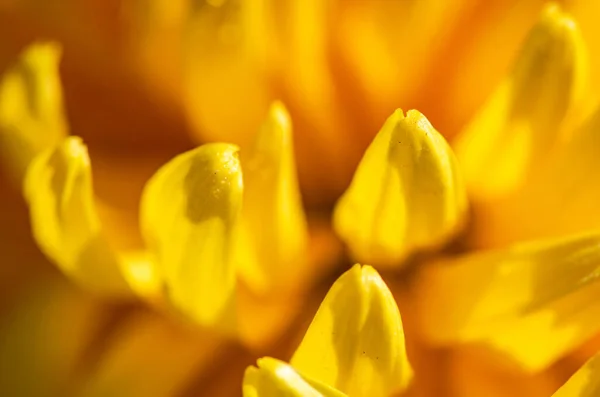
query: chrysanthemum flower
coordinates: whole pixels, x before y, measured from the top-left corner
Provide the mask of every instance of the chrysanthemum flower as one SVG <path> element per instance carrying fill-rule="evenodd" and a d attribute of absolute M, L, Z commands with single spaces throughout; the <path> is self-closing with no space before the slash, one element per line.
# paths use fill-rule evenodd
<path fill-rule="evenodd" d="M 596 182 L 598 110 L 594 110 L 595 68 L 600 57 L 585 3 L 567 5 L 583 17 L 584 30 L 556 4 L 546 5 L 533 28 L 538 2 L 477 3 L 473 2 L 330 2 L 146 1 L 39 4 L 23 1 L 4 8 L 2 18 L 21 21 L 3 28 L 21 41 L 30 41 L 30 23 L 45 22 L 35 33 L 57 37 L 61 42 L 31 44 L 5 72 L 0 85 L 0 139 L 5 173 L 22 193 L 35 243 L 62 276 L 43 265 L 31 268 L 35 282 L 8 274 L 2 282 L 14 286 L 0 329 L 0 390 L 10 395 L 142 396 L 217 395 L 282 396 L 289 395 L 497 395 L 560 396 L 594 392 L 595 358 L 558 389 L 596 349 L 600 236 L 594 216 L 599 196 Z M 158 148 L 164 126 L 146 120 L 182 120 L 185 113 L 195 139 L 231 142 L 195 145 L 176 132 Z M 354 260 L 379 268 L 398 302 L 373 267 L 356 265 L 334 283 L 300 341 L 325 284 Z M 156 112 L 125 112 L 121 118 L 105 109 L 132 109 L 139 99 Z M 118 154 L 109 143 L 132 126 L 135 131 Z M 2 229 L 8 264 L 19 264 L 10 242 L 8 227 Z M 14 234 L 28 233 L 17 213 L 2 216 L 17 220 Z M 83 102 L 90 84 L 105 95 Z M 510 69 L 508 61 L 522 38 L 523 43 Z M 65 57 L 62 76 L 58 72 L 61 45 Z M 117 9 L 122 30 L 113 27 Z"/>

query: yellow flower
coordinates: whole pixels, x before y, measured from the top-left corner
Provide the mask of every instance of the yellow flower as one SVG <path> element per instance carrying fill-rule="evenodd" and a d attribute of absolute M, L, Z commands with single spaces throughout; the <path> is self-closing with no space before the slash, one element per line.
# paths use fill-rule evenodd
<path fill-rule="evenodd" d="M 598 245 L 596 169 L 599 110 L 593 112 L 597 42 L 584 3 L 567 4 L 586 21 L 584 30 L 556 4 L 548 4 L 526 38 L 540 7 L 536 2 L 321 2 L 140 0 L 126 2 L 62 2 L 41 6 L 37 2 L 16 1 L 0 11 L 6 33 L 56 36 L 61 43 L 38 43 L 27 47 L 4 75 L 0 89 L 0 140 L 5 170 L 22 193 L 28 214 L 35 244 L 73 284 L 54 273 L 23 239 L 25 227 L 1 230 L 9 264 L 24 262 L 13 251 L 31 251 L 22 272 L 34 272 L 35 282 L 10 274 L 1 278 L 4 287 L 17 280 L 1 320 L 0 378 L 0 390 L 11 395 L 155 396 L 240 394 L 242 370 L 263 355 L 246 373 L 243 392 L 248 395 L 387 395 L 395 391 L 428 395 L 551 395 L 595 349 L 582 344 L 598 335 Z M 378 267 L 396 295 L 404 325 L 391 292 L 373 268 L 354 266 L 333 285 L 301 342 L 295 341 L 325 280 L 348 263 L 332 233 L 336 232 L 352 259 Z M 564 389 L 579 388 L 594 364 L 588 364 Z M 521 38 L 526 37 L 509 72 L 500 80 Z M 223 141 L 197 147 L 186 136 Z M 19 213 L 2 217 L 23 225 Z M 388 120 L 368 145 L 386 115 Z M 397 109 L 405 104 L 423 111 Z"/>

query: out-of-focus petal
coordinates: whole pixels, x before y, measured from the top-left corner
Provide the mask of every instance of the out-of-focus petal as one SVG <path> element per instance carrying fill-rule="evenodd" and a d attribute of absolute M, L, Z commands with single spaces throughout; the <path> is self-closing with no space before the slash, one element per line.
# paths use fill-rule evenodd
<path fill-rule="evenodd" d="M 506 354 L 526 369 L 532 371 L 541 369 L 597 332 L 600 326 L 595 320 L 600 309 L 600 305 L 594 297 L 599 293 L 600 259 L 600 235 L 588 235 L 553 241 L 546 241 L 517 246 L 508 249 L 479 253 L 431 265 L 423 268 L 416 285 L 416 296 L 418 321 L 422 335 L 432 343 L 446 345 L 454 343 L 483 342 Z"/>
<path fill-rule="evenodd" d="M 24 194 L 30 209 L 30 218 L 34 236 L 42 251 L 66 273 L 85 286 L 101 292 L 112 294 L 128 294 L 131 290 L 121 272 L 119 259 L 104 237 L 94 204 L 91 170 L 87 149 L 78 137 L 68 137 L 57 146 L 39 154 L 30 164 L 24 183 Z"/>
<path fill-rule="evenodd" d="M 234 258 L 235 228 L 240 215 L 243 191 L 242 174 L 236 145 L 216 143 L 205 145 L 178 156 L 165 165 L 148 181 L 142 197 L 141 210 L 141 229 L 148 246 L 155 256 L 158 263 L 168 299 L 173 306 L 200 324 L 219 327 L 231 331 L 234 325 L 235 313 L 233 308 L 236 279 Z"/>
<path fill-rule="evenodd" d="M 291 365 L 299 372 L 307 377 L 331 386 L 349 395 L 356 396 L 385 396 L 406 388 L 412 375 L 412 371 L 406 355 L 403 330 L 399 310 L 390 291 L 376 271 L 369 266 L 355 265 L 335 282 L 320 307 L 307 332 L 291 360 Z"/>
<path fill-rule="evenodd" d="M 600 392 L 600 355 L 596 355 L 591 359 L 568 380 L 557 392 L 553 394 L 553 397 L 592 397 L 597 396 Z"/>
<path fill-rule="evenodd" d="M 67 133 L 67 127 L 64 116 L 62 93 L 58 72 L 58 66 L 61 54 L 61 47 L 56 43 L 47 42 L 33 44 L 24 50 L 17 61 L 4 75 L 0 84 L 0 151 L 17 179 L 20 183 L 28 165 L 35 156 L 42 151 L 57 144 Z"/>
<path fill-rule="evenodd" d="M 308 230 L 297 180 L 292 140 L 291 120 L 283 104 L 276 102 L 271 107 L 267 121 L 258 135 L 253 148 L 247 152 L 241 152 L 241 159 L 244 175 L 244 192 L 242 216 L 243 240 L 246 249 L 240 250 L 241 270 L 247 281 L 260 292 L 267 292 L 275 289 L 289 292 L 298 286 L 299 276 L 307 267 Z"/>
<path fill-rule="evenodd" d="M 445 42 L 444 48 L 433 61 L 426 73 L 427 79 L 425 87 L 419 97 L 419 108 L 432 119 L 448 139 L 459 132 L 504 77 L 527 34 L 538 18 L 541 9 L 548 2 L 545 0 L 508 0 L 499 2 L 487 2 L 477 1 L 471 2 L 469 9 L 462 13 L 455 29 L 447 37 L 437 39 Z M 465 73 L 468 69 L 478 73 Z"/>
<path fill-rule="evenodd" d="M 468 189 L 477 197 L 487 198 L 505 195 L 522 185 L 526 177 L 543 164 L 549 151 L 560 138 L 561 128 L 569 124 L 568 118 L 578 116 L 579 107 L 572 105 L 580 103 L 587 84 L 587 59 L 582 37 L 576 23 L 555 4 L 551 4 L 544 10 L 538 23 L 531 31 L 511 72 L 463 131 L 456 141 L 457 156 L 464 171 Z"/>
<path fill-rule="evenodd" d="M 278 360 L 269 357 L 265 357 L 257 360 L 257 367 L 251 366 L 246 369 L 243 384 L 243 397 L 342 397 L 346 395 L 328 386 L 315 381 L 311 381 L 303 377 L 291 366 Z"/>
<path fill-rule="evenodd" d="M 522 317 L 519 321 L 509 322 L 498 326 L 495 336 L 488 338 L 489 345 L 496 350 L 503 352 L 523 367 L 526 371 L 535 372 L 545 368 L 549 365 L 572 351 L 597 334 L 600 330 L 596 319 L 600 316 L 600 304 L 597 299 L 600 294 L 600 285 L 595 283 L 587 287 L 582 288 L 570 294 L 550 303 L 541 309 Z"/>
<path fill-rule="evenodd" d="M 402 260 L 415 251 L 441 246 L 458 231 L 465 221 L 467 204 L 465 191 L 453 153 L 447 143 L 422 114 L 414 110 L 409 111 L 406 116 L 398 109 L 386 122 L 365 154 L 356 172 L 351 185 L 335 207 L 334 226 L 336 231 L 348 245 L 353 256 L 358 260 L 378 266 L 399 266 Z"/>

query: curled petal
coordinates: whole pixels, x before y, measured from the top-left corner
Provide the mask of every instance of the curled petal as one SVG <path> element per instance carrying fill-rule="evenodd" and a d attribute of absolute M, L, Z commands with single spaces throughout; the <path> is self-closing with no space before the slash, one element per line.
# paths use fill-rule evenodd
<path fill-rule="evenodd" d="M 595 332 L 600 328 L 595 320 L 600 306 L 594 298 L 599 291 L 600 263 L 600 236 L 596 234 L 553 241 L 536 242 L 507 249 L 478 253 L 425 267 L 421 272 L 416 286 L 417 310 L 421 332 L 429 342 L 445 345 L 450 343 L 484 341 L 507 354 L 530 370 L 539 370 Z"/>
<path fill-rule="evenodd" d="M 103 293 L 123 295 L 130 293 L 130 287 L 121 270 L 120 260 L 103 235 L 100 221 L 95 209 L 90 162 L 86 147 L 78 137 L 68 137 L 57 146 L 40 153 L 30 164 L 24 182 L 24 195 L 29 206 L 31 223 L 34 237 L 43 252 L 67 274 L 87 287 Z"/>
<path fill-rule="evenodd" d="M 542 164 L 548 152 L 559 139 L 562 126 L 573 113 L 581 99 L 587 79 L 587 55 L 580 32 L 575 22 L 555 4 L 548 5 L 526 40 L 510 74 L 503 81 L 461 134 L 456 141 L 456 153 L 464 172 L 468 188 L 477 197 L 486 198 L 504 195 L 521 186 L 526 177 Z"/>

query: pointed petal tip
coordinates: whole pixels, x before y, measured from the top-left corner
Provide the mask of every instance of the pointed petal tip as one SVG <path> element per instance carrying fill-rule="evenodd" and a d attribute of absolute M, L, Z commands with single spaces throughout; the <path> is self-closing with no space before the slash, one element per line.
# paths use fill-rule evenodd
<path fill-rule="evenodd" d="M 59 150 L 61 154 L 65 157 L 85 166 L 90 166 L 90 161 L 87 146 L 80 137 L 76 136 L 68 136 L 59 146 Z"/>
<path fill-rule="evenodd" d="M 375 268 L 369 265 L 362 265 L 356 264 L 353 268 L 360 267 L 361 276 L 362 280 L 365 285 L 376 285 L 379 287 L 383 287 L 387 288 L 380 275 Z"/>
<path fill-rule="evenodd" d="M 291 363 L 299 372 L 311 378 L 330 385 L 345 393 L 358 396 L 385 395 L 402 390 L 407 386 L 412 376 L 412 371 L 406 355 L 402 322 L 398 308 L 388 287 L 375 269 L 368 265 L 355 264 L 337 279 L 322 302 L 306 334 L 292 358 Z M 331 335 L 337 336 L 333 341 Z"/>
<path fill-rule="evenodd" d="M 43 62 L 50 61 L 55 62 L 61 57 L 62 53 L 62 46 L 59 42 L 55 41 L 37 41 L 28 46 L 24 53 L 27 54 L 26 59 L 32 60 L 36 62 L 43 61 Z"/>
<path fill-rule="evenodd" d="M 290 117 L 289 113 L 286 107 L 283 102 L 279 100 L 274 100 L 271 104 L 269 111 L 269 113 L 272 118 L 277 120 L 283 124 L 285 123 L 289 123 Z"/>
<path fill-rule="evenodd" d="M 405 116 L 403 111 L 401 108 L 397 108 L 392 114 L 390 117 L 397 122 L 398 122 L 405 118 Z"/>
<path fill-rule="evenodd" d="M 556 2 L 551 2 L 546 4 L 541 12 L 540 19 L 545 22 L 552 24 L 556 26 L 562 26 L 570 29 L 575 28 L 576 23 L 573 19 L 567 12 L 563 10 L 560 4 Z"/>
<path fill-rule="evenodd" d="M 432 249 L 442 245 L 460 231 L 466 215 L 467 202 L 465 188 L 452 150 L 441 134 L 434 129 L 425 116 L 416 110 L 410 110 L 404 115 L 401 109 L 397 109 L 386 121 L 363 156 L 350 185 L 336 205 L 333 220 L 335 232 L 346 242 L 355 260 L 381 267 L 400 267 L 405 258 L 416 251 Z"/>
<path fill-rule="evenodd" d="M 544 8 L 537 22 L 533 27 L 524 43 L 519 57 L 516 62 L 514 72 L 528 73 L 532 78 L 544 73 L 555 78 L 564 78 L 563 73 L 572 73 L 583 74 L 580 70 L 586 62 L 587 52 L 577 22 L 556 3 L 551 3 Z M 566 69 L 557 69 L 557 67 Z M 527 84 L 527 81 L 521 83 Z"/>
<path fill-rule="evenodd" d="M 559 4 L 555 3 L 551 3 L 546 5 L 540 14 L 537 24 L 534 28 L 540 36 L 545 36 L 547 40 L 553 40 L 557 46 L 563 43 L 572 42 L 576 40 L 581 40 L 578 25 L 574 18 L 567 12 L 563 10 Z"/>
<path fill-rule="evenodd" d="M 289 113 L 284 104 L 280 101 L 274 101 L 271 105 L 266 119 L 260 132 L 256 139 L 257 151 L 261 151 L 265 153 L 270 153 L 273 157 L 278 158 L 283 150 L 291 143 L 292 137 L 292 125 Z"/>
<path fill-rule="evenodd" d="M 276 291 L 289 293 L 293 290 L 302 289 L 305 283 L 303 274 L 308 270 L 306 264 L 306 249 L 309 239 L 306 219 L 303 208 L 295 163 L 291 122 L 289 114 L 281 102 L 275 100 L 252 147 L 242 152 L 242 163 L 244 170 L 244 202 L 242 211 L 241 238 L 238 264 L 243 277 L 254 292 L 261 295 Z"/>

